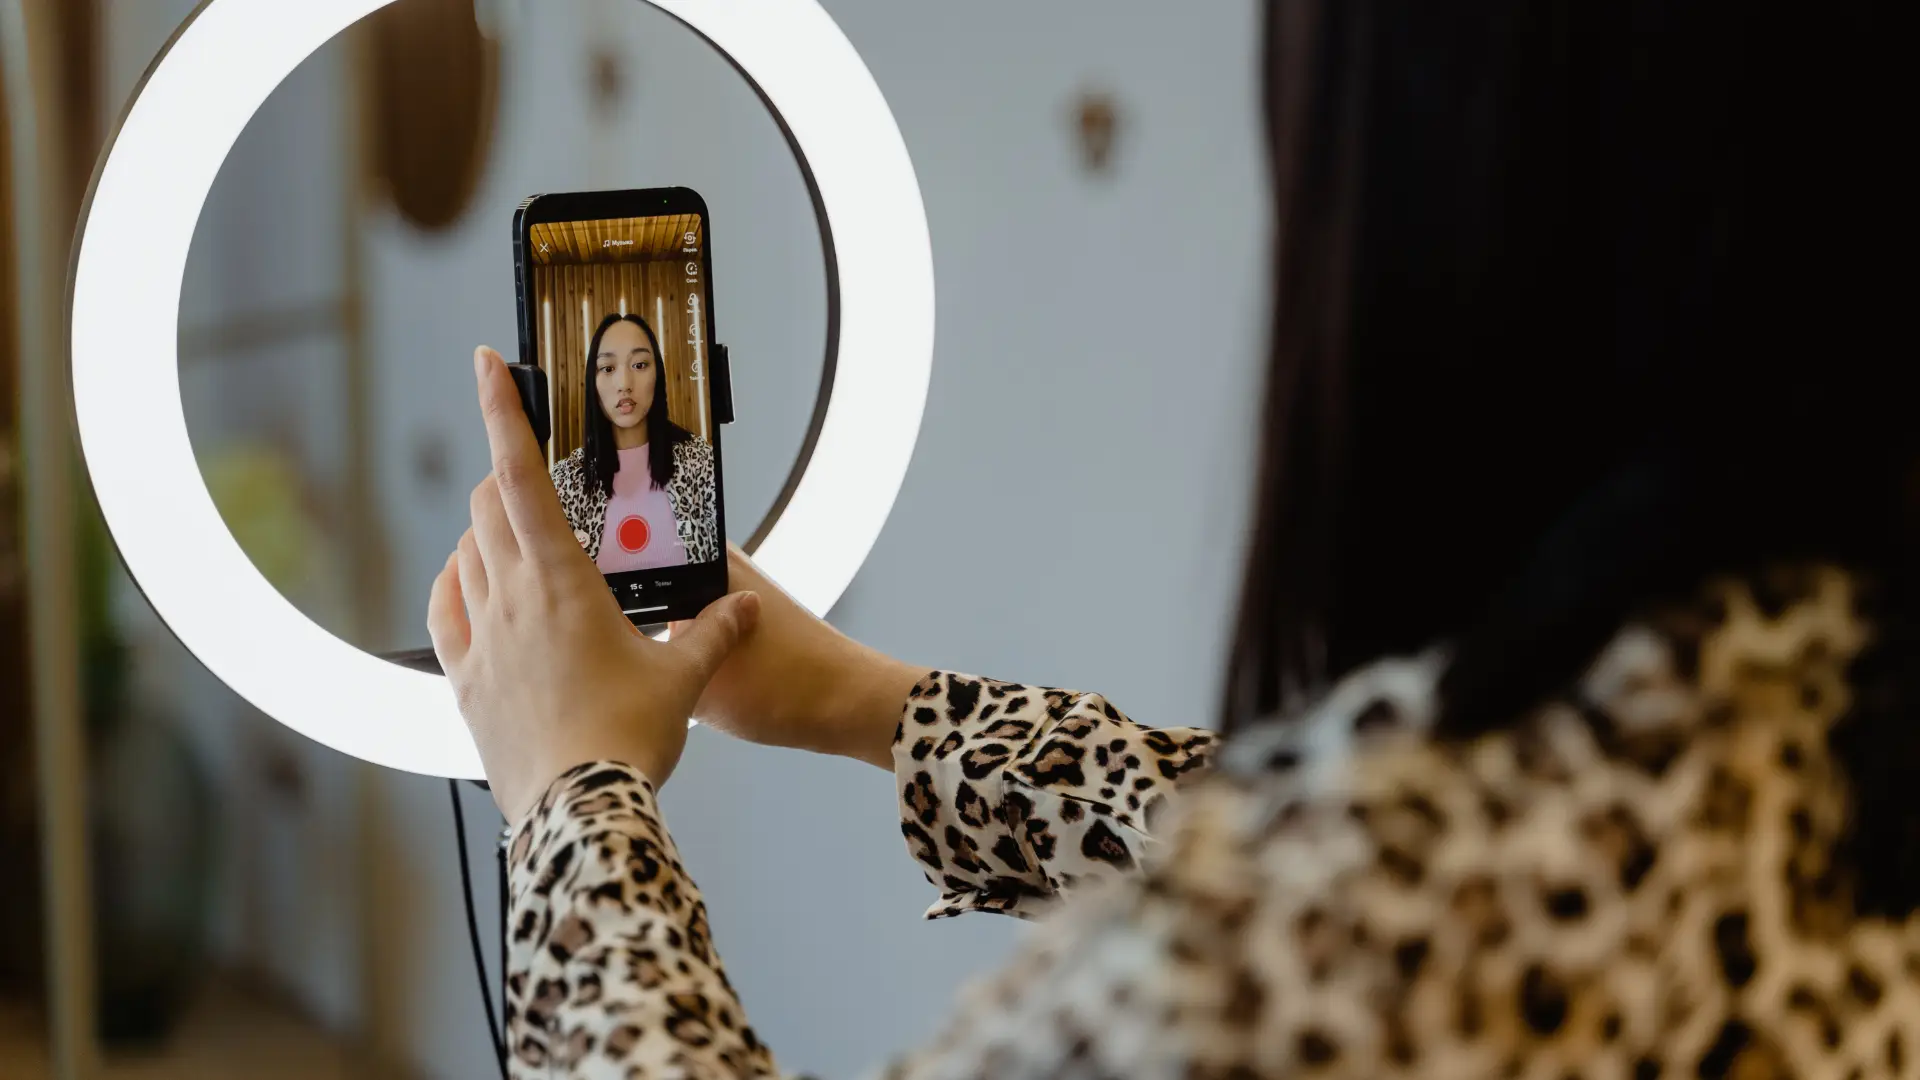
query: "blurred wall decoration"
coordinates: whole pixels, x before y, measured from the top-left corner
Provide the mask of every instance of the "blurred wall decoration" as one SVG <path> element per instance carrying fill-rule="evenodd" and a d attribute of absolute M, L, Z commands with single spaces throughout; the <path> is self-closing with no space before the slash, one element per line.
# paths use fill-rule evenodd
<path fill-rule="evenodd" d="M 1073 111 L 1079 155 L 1083 169 L 1090 174 L 1098 176 L 1109 174 L 1112 170 L 1115 146 L 1121 127 L 1121 112 L 1112 94 L 1089 91 L 1079 95 Z"/>
<path fill-rule="evenodd" d="M 480 185 L 495 132 L 500 64 L 498 44 L 482 31 L 473 0 L 400 0 L 369 18 L 367 64 L 368 100 L 380 105 L 368 114 L 370 159 L 376 183 L 383 188 L 401 216 L 414 226 L 431 232 L 447 229 L 463 216 Z"/>
<path fill-rule="evenodd" d="M 609 117 L 615 114 L 626 98 L 629 78 L 626 59 L 615 49 L 601 47 L 594 52 L 591 62 L 591 96 L 594 107 L 601 115 Z"/>

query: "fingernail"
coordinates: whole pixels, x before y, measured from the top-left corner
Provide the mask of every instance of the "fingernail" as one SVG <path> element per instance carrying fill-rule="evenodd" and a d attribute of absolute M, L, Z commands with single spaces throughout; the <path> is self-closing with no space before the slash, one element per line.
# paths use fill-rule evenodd
<path fill-rule="evenodd" d="M 761 600 L 757 593 L 749 591 L 741 594 L 735 605 L 735 616 L 738 621 L 742 633 L 750 631 L 756 624 L 761 608 Z"/>
<path fill-rule="evenodd" d="M 485 377 L 489 367 L 489 360 L 488 351 L 483 347 L 479 347 L 474 354 L 474 366 L 476 377 Z"/>

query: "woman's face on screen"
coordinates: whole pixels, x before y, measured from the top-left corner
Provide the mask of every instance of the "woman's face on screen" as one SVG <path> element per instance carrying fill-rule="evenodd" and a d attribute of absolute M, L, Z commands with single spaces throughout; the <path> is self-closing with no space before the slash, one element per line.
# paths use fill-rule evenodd
<path fill-rule="evenodd" d="M 638 428 L 644 423 L 654 399 L 658 362 L 646 334 L 632 322 L 622 321 L 614 324 L 603 335 L 598 353 L 594 359 L 596 366 L 595 384 L 603 413 L 616 427 L 629 429 Z"/>

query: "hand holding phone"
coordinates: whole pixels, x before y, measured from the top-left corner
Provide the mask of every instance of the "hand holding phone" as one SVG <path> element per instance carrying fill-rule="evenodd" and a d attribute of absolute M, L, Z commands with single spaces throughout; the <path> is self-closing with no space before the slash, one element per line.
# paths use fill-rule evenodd
<path fill-rule="evenodd" d="M 712 674 L 758 618 L 758 599 L 746 592 L 711 607 L 669 643 L 656 642 L 632 631 L 604 600 L 598 575 L 579 556 L 546 482 L 546 465 L 529 429 L 504 401 L 516 391 L 499 355 L 485 349 L 476 352 L 475 373 L 482 414 L 486 419 L 493 471 L 472 494 L 472 525 L 435 580 L 427 618 L 436 654 L 456 691 L 498 805 L 509 821 L 518 821 L 561 772 L 584 763 L 610 761 L 631 765 L 658 786 L 670 776 L 685 744 L 688 716 Z"/>
<path fill-rule="evenodd" d="M 589 555 L 631 626 L 651 626 L 692 619 L 726 593 L 727 579 L 721 425 L 733 422 L 730 373 L 725 347 L 715 345 L 708 211 L 700 195 L 684 188 L 536 196 L 520 205 L 513 224 L 520 363 L 506 365 L 575 543 Z M 426 671 L 441 670 L 432 649 L 385 654 L 394 663 Z"/>

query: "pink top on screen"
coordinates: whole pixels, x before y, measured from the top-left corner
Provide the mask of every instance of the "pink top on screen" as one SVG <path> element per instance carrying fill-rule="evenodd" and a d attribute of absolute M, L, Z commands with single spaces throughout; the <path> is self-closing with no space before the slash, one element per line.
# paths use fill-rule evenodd
<path fill-rule="evenodd" d="M 603 574 L 685 565 L 687 561 L 685 547 L 678 534 L 667 491 L 652 486 L 647 445 L 619 450 L 619 466 L 613 481 L 613 493 L 607 505 L 603 532 L 596 562 Z"/>

